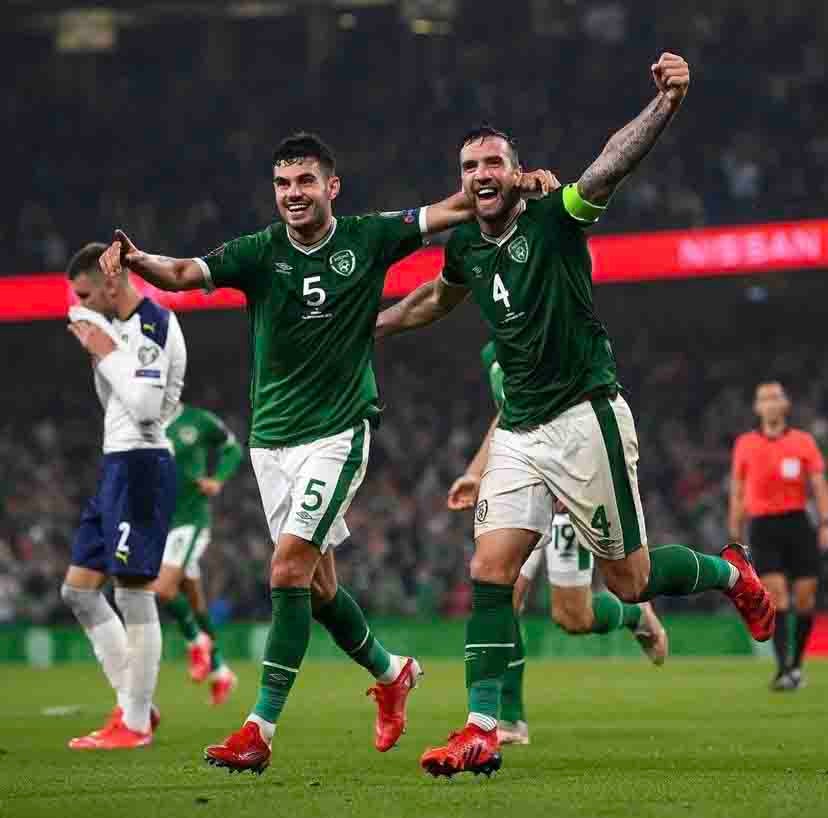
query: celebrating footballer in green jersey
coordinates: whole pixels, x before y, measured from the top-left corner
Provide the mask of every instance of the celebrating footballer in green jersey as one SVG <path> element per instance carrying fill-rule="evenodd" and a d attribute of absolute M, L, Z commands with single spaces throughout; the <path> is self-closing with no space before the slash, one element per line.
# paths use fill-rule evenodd
<path fill-rule="evenodd" d="M 542 562 L 545 562 L 551 600 L 550 611 L 553 621 L 570 634 L 607 634 L 625 627 L 635 636 L 645 654 L 657 665 L 663 665 L 668 651 L 667 636 L 650 603 L 625 603 L 609 591 L 592 592 L 593 556 L 580 543 L 563 504 L 556 500 L 555 514 L 549 530 L 544 533 L 523 564 L 513 589 L 513 605 L 516 618 L 520 616 L 529 590 Z M 490 342 L 482 349 L 481 356 L 498 413 L 477 453 L 463 474 L 455 480 L 449 491 L 447 500 L 450 511 L 476 507 L 480 483 L 488 457 L 488 448 L 505 402 L 503 387 L 503 370 L 496 359 L 494 343 Z M 500 744 L 529 744 L 529 733 L 523 700 L 523 681 L 526 658 L 519 618 L 515 628 L 515 646 L 503 677 L 497 736 Z"/>
<path fill-rule="evenodd" d="M 120 230 L 101 263 L 110 276 L 125 267 L 164 290 L 233 287 L 245 292 L 251 325 L 251 456 L 275 550 L 270 573 L 273 618 L 266 646 L 258 700 L 242 728 L 220 744 L 205 749 L 207 762 L 232 769 L 262 772 L 268 764 L 276 724 L 307 649 L 312 616 L 327 628 L 338 646 L 374 676 L 378 683 L 370 689 L 378 705 L 374 745 L 382 752 L 394 746 L 405 727 L 407 697 L 421 673 L 417 660 L 389 653 L 372 634 L 358 605 L 337 582 L 332 549 L 349 536 L 344 516 L 365 474 L 372 426 L 378 415 L 378 395 L 372 367 L 373 334 L 387 268 L 422 245 L 423 234 L 442 231 L 474 218 L 472 202 L 464 190 L 429 207 L 358 217 L 334 218 L 332 207 L 341 187 L 331 150 L 312 134 L 298 134 L 282 141 L 273 157 L 273 185 L 281 223 L 227 243 L 201 259 L 174 259 L 141 253 Z M 515 179 L 515 194 L 544 195 L 551 175 L 542 171 Z"/>
<path fill-rule="evenodd" d="M 618 388 L 615 360 L 607 332 L 594 311 L 590 259 L 584 230 L 598 220 L 615 189 L 651 149 L 680 106 L 689 85 L 689 68 L 681 56 L 666 53 L 650 68 L 658 93 L 637 117 L 611 137 L 601 154 L 578 180 L 540 200 L 524 202 L 513 188 L 521 170 L 514 141 L 506 134 L 485 126 L 466 135 L 459 146 L 462 187 L 475 204 L 475 221 L 457 228 L 448 244 L 443 274 L 379 315 L 378 336 L 423 326 L 445 315 L 471 292 L 491 332 L 503 377 L 505 404 L 490 444 L 475 514 L 476 552 L 471 564 L 472 606 L 464 655 L 470 717 L 465 728 L 452 735 L 447 745 L 424 753 L 421 766 L 435 775 L 452 775 L 459 771 L 490 772 L 500 766 L 496 729 L 502 679 L 516 640 L 512 601 L 514 584 L 524 560 L 553 522 L 555 497 L 564 503 L 581 544 L 593 553 L 610 590 L 627 603 L 717 589 L 729 595 L 757 639 L 768 639 L 773 630 L 774 606 L 739 544 L 726 545 L 721 558 L 702 555 L 682 547 L 648 550 L 637 480 L 638 445 L 632 415 Z"/>
<path fill-rule="evenodd" d="M 174 450 L 178 480 L 175 512 L 162 559 L 161 571 L 154 587 L 157 593 L 177 622 L 188 644 L 189 672 L 192 681 L 199 683 L 209 678 L 212 704 L 217 705 L 224 703 L 236 685 L 236 678 L 224 661 L 218 645 L 201 578 L 200 561 L 210 543 L 211 533 L 210 499 L 220 493 L 226 481 L 237 471 L 242 459 L 242 449 L 237 440 L 220 419 L 211 412 L 181 403 L 166 425 L 166 434 Z M 216 461 L 212 476 L 208 472 L 209 458 L 214 454 Z"/>

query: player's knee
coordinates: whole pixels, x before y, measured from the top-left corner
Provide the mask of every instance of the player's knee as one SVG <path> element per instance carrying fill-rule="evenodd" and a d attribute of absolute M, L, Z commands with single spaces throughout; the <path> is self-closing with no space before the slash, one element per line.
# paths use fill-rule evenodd
<path fill-rule="evenodd" d="M 807 614 L 812 612 L 816 606 L 816 590 L 809 589 L 805 590 L 796 590 L 794 601 L 794 607 L 797 614 Z"/>
<path fill-rule="evenodd" d="M 553 620 L 566 632 L 572 634 L 582 634 L 591 632 L 594 618 L 590 608 L 563 606 L 553 606 L 552 613 Z"/>
<path fill-rule="evenodd" d="M 271 566 L 270 583 L 272 588 L 310 587 L 312 579 L 312 567 L 310 570 L 306 561 L 294 558 L 275 558 Z"/>
<path fill-rule="evenodd" d="M 512 565 L 507 561 L 490 557 L 476 552 L 470 564 L 470 574 L 472 579 L 476 581 L 504 585 L 513 585 L 517 577 L 521 565 L 515 561 Z"/>
<path fill-rule="evenodd" d="M 165 604 L 172 602 L 178 594 L 178 588 L 171 583 L 158 583 L 153 587 L 159 600 L 159 601 Z"/>
<path fill-rule="evenodd" d="M 115 615 L 101 592 L 97 590 L 77 588 L 66 583 L 61 585 L 60 594 L 63 601 L 72 611 L 81 626 L 88 630 L 106 621 L 111 617 Z"/>
<path fill-rule="evenodd" d="M 331 602 L 336 595 L 338 587 L 336 579 L 325 576 L 321 577 L 315 574 L 311 584 L 311 595 L 312 605 L 314 609 L 325 605 Z"/>

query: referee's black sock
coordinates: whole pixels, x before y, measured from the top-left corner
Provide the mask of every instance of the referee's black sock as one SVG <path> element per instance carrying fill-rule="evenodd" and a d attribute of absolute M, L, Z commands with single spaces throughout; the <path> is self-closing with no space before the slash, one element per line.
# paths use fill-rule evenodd
<path fill-rule="evenodd" d="M 778 611 L 776 617 L 775 628 L 773 636 L 774 648 L 780 674 L 784 672 L 788 669 L 788 632 L 789 628 L 788 619 L 788 611 Z"/>
<path fill-rule="evenodd" d="M 793 661 L 793 668 L 800 668 L 805 649 L 813 626 L 814 617 L 812 613 L 796 613 L 795 647 Z"/>

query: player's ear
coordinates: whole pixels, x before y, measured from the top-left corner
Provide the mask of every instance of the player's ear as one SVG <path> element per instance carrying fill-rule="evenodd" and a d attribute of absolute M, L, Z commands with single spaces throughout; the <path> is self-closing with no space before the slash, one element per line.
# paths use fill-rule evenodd
<path fill-rule="evenodd" d="M 340 177 L 334 175 L 329 178 L 327 184 L 328 194 L 328 198 L 332 201 L 338 197 L 341 189 L 341 182 Z"/>

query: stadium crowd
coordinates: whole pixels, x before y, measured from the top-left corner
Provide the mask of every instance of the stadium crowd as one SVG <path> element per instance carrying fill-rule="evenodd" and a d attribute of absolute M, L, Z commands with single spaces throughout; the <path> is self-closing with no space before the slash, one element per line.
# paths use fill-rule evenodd
<path fill-rule="evenodd" d="M 826 79 L 827 5 L 814 0 L 785 5 L 763 0 L 701 0 L 653 17 L 640 14 L 633 0 L 573 2 L 518 0 L 508 4 L 464 0 L 445 34 L 421 37 L 403 25 L 400 8 L 390 5 L 344 15 L 322 4 L 296 4 L 287 16 L 244 20 L 170 15 L 119 30 L 115 51 L 96 54 L 57 53 L 52 34 L 42 28 L 6 26 L 0 36 L 4 53 L 15 69 L 0 76 L 0 109 L 17 136 L 6 145 L 7 193 L 0 204 L 0 274 L 60 269 L 69 251 L 92 235 L 108 235 L 114 223 L 126 227 L 143 246 L 183 255 L 205 251 L 227 237 L 254 230 L 273 217 L 267 164 L 274 142 L 290 129 L 314 128 L 334 143 L 345 179 L 342 212 L 399 208 L 428 200 L 456 187 L 455 147 L 461 134 L 486 117 L 517 135 L 528 164 L 552 167 L 566 180 L 577 175 L 598 152 L 609 135 L 639 111 L 652 93 L 648 65 L 665 49 L 681 52 L 692 65 L 694 78 L 687 111 L 628 185 L 600 230 L 621 231 L 818 215 L 828 193 L 828 141 L 820 99 Z"/>
<path fill-rule="evenodd" d="M 705 312 L 688 295 L 680 294 L 678 301 L 687 313 L 695 313 L 691 328 L 669 313 L 675 303 L 676 283 L 651 287 L 646 297 L 638 286 L 598 288 L 620 361 L 620 375 L 637 418 L 642 457 L 639 471 L 651 545 L 682 541 L 703 551 L 717 551 L 725 543 L 729 457 L 735 435 L 750 427 L 752 388 L 762 378 L 782 373 L 795 402 L 795 422 L 828 442 L 828 368 L 818 339 L 818 325 L 780 306 L 746 303 L 743 324 L 752 330 L 729 327 L 721 314 L 734 309 L 721 294 L 724 284 L 712 284 L 720 305 Z M 430 337 L 412 334 L 378 346 L 376 373 L 387 409 L 375 435 L 368 475 L 348 515 L 353 539 L 337 553 L 340 578 L 372 613 L 461 614 L 468 608 L 467 562 L 472 552 L 470 515 L 448 513 L 444 497 L 453 478 L 462 472 L 495 412 L 476 356 L 482 331 L 469 321 L 470 310 L 455 326 L 450 319 Z M 69 618 L 57 592 L 83 501 L 94 486 L 99 453 L 100 413 L 80 354 L 62 338 L 62 326 L 39 324 L 7 331 L 17 338 L 38 338 L 38 343 L 11 345 L 16 356 L 25 346 L 30 356 L 47 354 L 55 362 L 49 378 L 24 377 L 0 423 L 0 623 L 21 619 L 41 623 Z M 208 586 L 218 616 L 268 616 L 267 567 L 272 552 L 250 463 L 246 463 L 215 502 L 213 542 L 205 561 Z M 187 400 L 214 410 L 244 439 L 247 424 L 246 368 L 237 366 L 245 339 L 241 313 L 184 317 L 191 358 Z M 695 606 L 717 605 L 715 594 L 693 600 Z M 693 291 L 702 303 L 711 297 L 699 281 Z M 37 372 L 21 351 L 20 372 Z M 649 327 L 642 328 L 641 317 L 650 316 Z M 659 603 L 684 606 L 684 599 Z"/>

